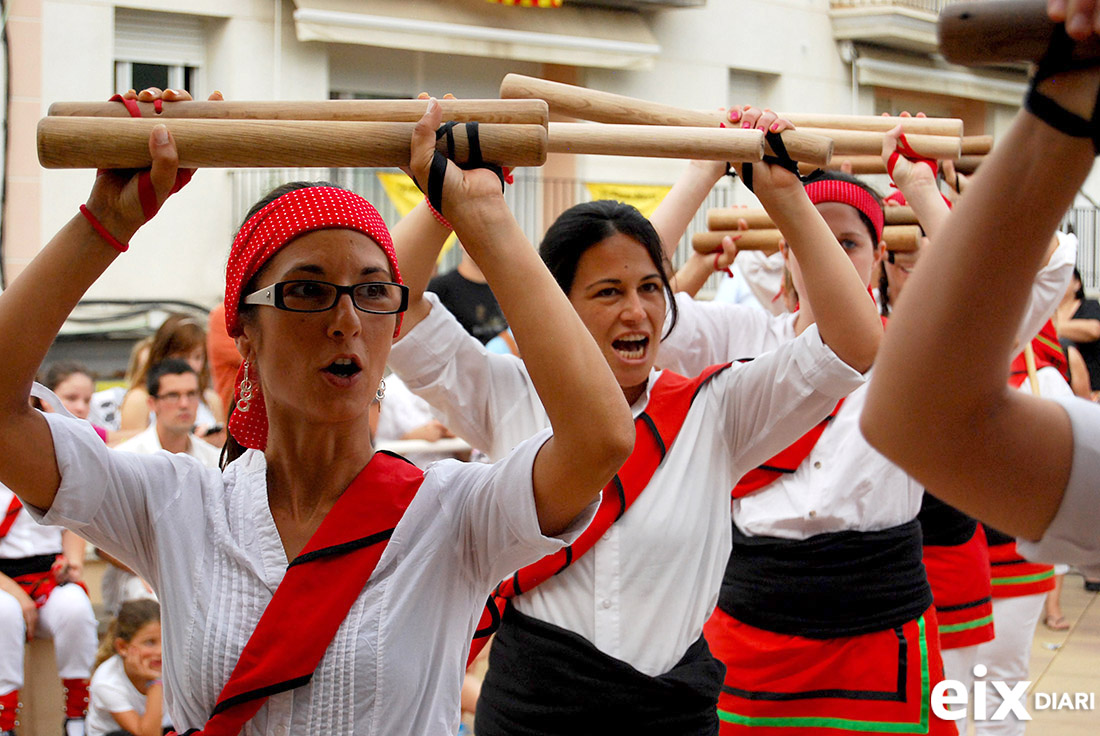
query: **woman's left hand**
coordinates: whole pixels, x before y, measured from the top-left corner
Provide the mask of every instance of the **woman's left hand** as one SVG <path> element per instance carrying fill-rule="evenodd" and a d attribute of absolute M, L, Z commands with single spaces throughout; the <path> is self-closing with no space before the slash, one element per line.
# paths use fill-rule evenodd
<path fill-rule="evenodd" d="M 442 191 L 441 214 L 458 229 L 464 224 L 471 225 L 479 223 L 482 215 L 507 209 L 504 199 L 501 180 L 492 170 L 481 168 L 462 170 L 453 161 L 447 160 Z M 436 129 L 442 124 L 442 110 L 435 98 L 430 98 L 426 113 L 415 126 L 411 143 L 410 172 L 422 190 L 429 186 L 430 169 L 436 149 Z"/>

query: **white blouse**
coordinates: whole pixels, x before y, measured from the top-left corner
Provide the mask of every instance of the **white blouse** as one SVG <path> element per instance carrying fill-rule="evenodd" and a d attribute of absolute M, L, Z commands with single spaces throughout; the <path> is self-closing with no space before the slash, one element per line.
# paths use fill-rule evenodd
<path fill-rule="evenodd" d="M 602 651 L 652 676 L 669 671 L 698 637 L 713 610 L 731 544 L 729 492 L 736 478 L 790 443 L 828 413 L 838 398 L 862 383 L 862 376 L 834 356 L 812 329 L 776 353 L 723 371 L 706 385 L 692 407 L 673 446 L 639 498 L 590 551 L 563 572 L 515 600 L 516 607 L 524 613 L 579 634 Z M 521 362 L 513 356 L 490 354 L 428 293 L 433 306 L 430 315 L 393 346 L 389 364 L 414 392 L 428 400 L 455 433 L 495 457 L 546 425 L 548 420 Z M 648 406 L 648 389 L 632 408 L 635 417 Z M 661 375 L 653 371 L 648 387 Z"/>
<path fill-rule="evenodd" d="M 1085 577 L 1100 578 L 1100 442 L 1100 405 L 1074 397 L 1056 399 L 1070 417 L 1074 444 L 1070 477 L 1058 511 L 1041 539 L 1036 542 L 1017 539 L 1018 552 L 1029 560 L 1052 563 L 1060 562 L 1076 564 Z"/>
<path fill-rule="evenodd" d="M 244 729 L 242 734 L 396 734 L 450 736 L 459 728 L 459 694 L 470 640 L 490 589 L 506 574 L 570 543 L 592 516 L 595 502 L 561 540 L 541 536 L 533 501 L 532 472 L 534 457 L 550 433 L 544 431 L 495 466 L 444 461 L 433 466 L 394 533 L 372 577 L 337 632 L 308 685 L 271 697 Z M 252 449 L 222 472 L 204 467 L 188 455 L 139 455 L 108 450 L 87 423 L 47 414 L 63 481 L 50 511 L 32 510 L 47 523 L 67 526 L 130 566 L 153 586 L 162 604 L 166 702 L 171 721 L 181 731 L 204 724 L 260 616 L 286 571 L 288 562 L 268 505 L 265 455 Z"/>
<path fill-rule="evenodd" d="M 768 486 L 733 502 L 735 524 L 746 534 L 800 540 L 823 533 L 851 530 L 870 532 L 897 526 L 914 519 L 919 512 L 924 488 L 868 444 L 859 430 L 859 417 L 867 395 L 866 384 L 850 393 L 809 454 L 794 473 L 783 475 Z M 680 322 L 661 346 L 662 361 L 692 374 L 713 363 L 754 355 L 753 350 L 766 350 L 795 339 L 794 314 L 772 317 L 738 306 L 679 299 Z M 1034 281 L 1026 316 L 1018 334 L 1022 343 L 1031 339 L 1053 312 L 1068 283 L 1076 253 L 1076 239 L 1060 235 L 1058 248 Z M 955 358 L 944 358 L 965 360 L 965 352 Z"/>

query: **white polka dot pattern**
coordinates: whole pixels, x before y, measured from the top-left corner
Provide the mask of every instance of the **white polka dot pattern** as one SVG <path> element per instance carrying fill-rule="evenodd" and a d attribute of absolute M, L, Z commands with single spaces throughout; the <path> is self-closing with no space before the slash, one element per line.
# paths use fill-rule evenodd
<path fill-rule="evenodd" d="M 225 299 L 226 325 L 230 336 L 240 336 L 239 307 L 243 288 L 266 262 L 292 239 L 318 229 L 341 228 L 363 232 L 381 247 L 389 261 L 395 282 L 402 282 L 389 231 L 381 217 L 371 204 L 355 193 L 335 187 L 306 187 L 288 192 L 271 202 L 250 218 L 241 228 L 233 242 L 227 263 Z M 229 422 L 229 431 L 241 445 L 262 451 L 266 447 L 267 429 L 266 410 L 258 379 L 253 376 L 253 397 L 247 412 L 234 411 Z M 236 378 L 235 395 L 239 396 L 243 365 Z M 399 334 L 402 315 L 398 315 L 394 338 Z"/>

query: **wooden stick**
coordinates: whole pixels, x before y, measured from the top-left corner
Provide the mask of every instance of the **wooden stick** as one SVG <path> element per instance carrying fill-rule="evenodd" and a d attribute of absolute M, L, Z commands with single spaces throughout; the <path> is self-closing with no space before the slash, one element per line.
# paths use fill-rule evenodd
<path fill-rule="evenodd" d="M 1033 345 L 1029 341 L 1025 346 L 1023 351 L 1025 362 L 1025 366 L 1031 392 L 1034 396 L 1040 396 L 1040 389 L 1037 376 L 1037 371 L 1036 360 Z"/>
<path fill-rule="evenodd" d="M 195 101 L 164 102 L 162 113 L 157 114 L 152 103 L 137 103 L 145 118 L 257 119 L 276 120 L 382 121 L 389 122 L 417 122 L 425 113 L 427 100 L 329 100 L 325 101 L 235 101 L 231 102 Z M 547 125 L 549 118 L 548 106 L 542 100 L 454 100 L 440 99 L 443 119 L 464 122 L 530 124 Z M 56 102 L 49 107 L 50 116 L 102 117 L 130 117 L 126 108 L 121 102 Z"/>
<path fill-rule="evenodd" d="M 740 239 L 735 239 L 738 248 L 745 250 L 778 250 L 778 243 L 782 236 L 778 229 L 753 229 L 744 231 L 736 230 L 714 230 L 694 233 L 692 240 L 693 248 L 698 252 L 706 254 L 711 253 L 719 248 L 723 237 L 741 235 Z M 919 249 L 920 229 L 917 225 L 894 225 L 884 227 L 883 238 L 888 250 L 907 252 Z"/>
<path fill-rule="evenodd" d="M 551 153 L 591 154 L 732 161 L 761 161 L 765 149 L 763 132 L 758 130 L 710 128 L 687 128 L 671 126 L 654 126 L 550 122 L 548 149 Z"/>
<path fill-rule="evenodd" d="M 813 131 L 832 139 L 834 143 L 833 156 L 868 155 L 881 155 L 883 144 L 884 134 L 872 131 L 859 131 L 824 129 L 817 129 Z M 919 156 L 936 159 L 957 159 L 961 154 L 962 139 L 958 137 L 935 136 L 915 134 L 905 136 Z"/>
<path fill-rule="evenodd" d="M 947 5 L 940 13 L 938 29 L 940 51 L 949 62 L 965 65 L 993 64 L 1020 61 L 1039 61 L 1049 48 L 1056 25 L 1047 18 L 1045 0 L 985 0 Z M 1100 60 L 1100 39 L 1094 35 L 1084 41 L 1075 43 L 1071 55 L 1074 60 Z"/>
<path fill-rule="evenodd" d="M 725 231 L 703 231 L 694 233 L 692 237 L 692 246 L 695 251 L 704 254 L 709 254 L 718 250 L 724 237 L 729 236 L 734 237 L 735 243 L 739 250 L 759 250 L 772 253 L 778 250 L 781 237 L 780 231 L 776 229 L 756 229 L 744 231 L 735 230 Z"/>
<path fill-rule="evenodd" d="M 979 136 L 966 136 L 962 138 L 962 147 L 961 154 L 964 156 L 985 155 L 990 153 L 994 144 L 993 136 L 989 135 L 981 135 Z"/>
<path fill-rule="evenodd" d="M 352 166 L 380 167 L 408 165 L 413 123 L 324 121 L 214 120 L 179 120 L 49 117 L 41 119 L 38 128 L 38 150 L 40 163 L 47 168 L 140 168 L 149 166 L 148 140 L 152 126 L 164 122 L 176 140 L 181 166 L 191 168 L 221 167 Z M 536 166 L 545 162 L 547 139 L 546 129 L 538 125 L 489 124 L 480 126 L 479 137 L 484 160 L 505 166 Z M 464 126 L 455 126 L 456 160 L 464 163 L 469 155 Z M 437 142 L 437 149 L 445 152 L 445 141 Z"/>
<path fill-rule="evenodd" d="M 961 137 L 963 133 L 963 121 L 958 118 L 926 118 L 891 116 L 814 114 L 810 113 L 777 113 L 799 128 L 811 132 L 818 128 L 887 132 L 900 124 L 907 134 L 921 134 L 954 137 Z"/>
<path fill-rule="evenodd" d="M 807 164 L 799 164 L 800 172 L 805 175 L 812 173 L 816 168 L 823 168 L 827 170 L 840 170 L 846 163 L 850 165 L 851 174 L 862 175 L 887 174 L 886 165 L 878 155 L 835 155 L 831 161 L 823 167 L 818 167 Z M 984 156 L 970 156 L 964 155 L 955 160 L 955 168 L 965 174 L 973 173 L 984 158 Z"/>
<path fill-rule="evenodd" d="M 730 231 L 738 229 L 738 221 L 744 219 L 750 229 L 774 229 L 775 226 L 765 209 L 759 208 L 721 207 L 707 210 L 707 229 L 713 231 Z M 911 207 L 905 206 L 888 206 L 884 208 L 886 225 L 917 225 L 918 221 Z"/>
<path fill-rule="evenodd" d="M 610 124 L 655 125 L 712 128 L 717 127 L 722 120 L 717 113 L 705 113 L 595 90 L 509 73 L 501 83 L 501 97 L 507 99 L 545 99 L 553 112 L 584 120 Z M 823 136 L 797 131 L 787 131 L 782 134 L 784 144 L 792 158 L 821 166 L 827 163 L 832 152 L 832 142 Z"/>

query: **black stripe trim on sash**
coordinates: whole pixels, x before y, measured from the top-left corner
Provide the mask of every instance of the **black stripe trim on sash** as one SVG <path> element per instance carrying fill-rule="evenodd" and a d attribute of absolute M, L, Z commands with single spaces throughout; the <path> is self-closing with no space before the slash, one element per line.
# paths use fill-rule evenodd
<path fill-rule="evenodd" d="M 573 558 L 573 552 L 572 545 L 565 548 L 565 560 L 563 564 L 559 570 L 553 574 L 559 574 L 568 568 L 572 564 Z"/>
<path fill-rule="evenodd" d="M 658 446 L 661 460 L 662 461 L 667 453 L 667 449 L 661 436 L 654 422 L 650 416 L 643 411 L 639 414 L 638 418 L 644 421 L 649 428 Z"/>
<path fill-rule="evenodd" d="M 366 537 L 335 545 L 318 549 L 298 556 L 288 565 L 288 569 L 295 566 L 308 563 L 324 557 L 347 553 L 388 540 L 394 532 L 392 528 Z"/>
<path fill-rule="evenodd" d="M 624 514 L 627 506 L 624 488 L 618 475 L 616 474 L 612 479 L 612 484 L 613 484 L 619 499 L 619 509 L 614 522 L 613 523 L 617 522 Z"/>
<path fill-rule="evenodd" d="M 732 363 L 728 363 L 716 370 L 699 383 L 692 396 L 691 404 L 693 405 L 695 400 L 702 389 L 712 380 L 717 376 L 727 370 L 732 366 Z M 750 362 L 753 358 L 748 358 L 744 359 L 740 359 L 736 362 L 741 363 Z"/>
<path fill-rule="evenodd" d="M 303 676 L 249 691 L 229 698 L 217 704 L 212 712 L 211 717 L 237 705 L 262 697 L 269 697 L 276 694 L 298 688 L 308 683 L 312 677 L 312 673 Z"/>
<path fill-rule="evenodd" d="M 519 583 L 519 576 L 517 570 L 513 575 L 513 595 L 519 595 L 523 593 L 523 591 Z"/>
<path fill-rule="evenodd" d="M 951 612 L 981 606 L 988 603 L 991 603 L 993 597 L 989 596 L 984 597 L 984 598 L 974 601 L 966 603 L 948 606 L 944 606 L 936 605 L 935 607 L 937 612 Z"/>
<path fill-rule="evenodd" d="M 1008 566 L 1018 565 L 1027 563 L 1027 560 L 1015 560 L 993 561 L 990 562 L 991 567 Z"/>
<path fill-rule="evenodd" d="M 829 689 L 789 692 L 745 690 L 723 684 L 722 691 L 746 700 L 781 702 L 825 698 L 840 698 L 852 700 L 896 702 L 905 702 L 907 685 L 908 645 L 901 627 L 892 629 L 898 639 L 898 667 L 896 692 L 863 690 Z"/>
<path fill-rule="evenodd" d="M 500 612 L 494 600 L 494 595 L 490 595 L 487 601 L 486 608 L 490 613 L 491 619 L 490 624 L 481 629 L 477 629 L 473 635 L 473 639 L 484 638 L 494 633 L 500 628 L 501 618 Z"/>
<path fill-rule="evenodd" d="M 766 464 L 757 465 L 757 469 L 788 474 L 792 474 L 796 472 L 797 468 L 790 468 L 775 466 Z"/>

